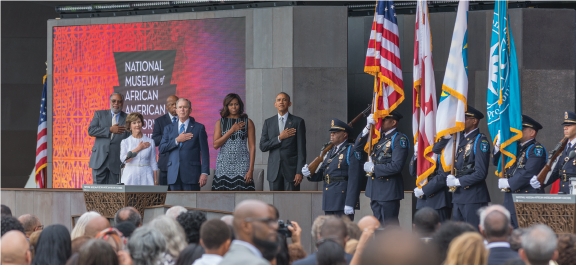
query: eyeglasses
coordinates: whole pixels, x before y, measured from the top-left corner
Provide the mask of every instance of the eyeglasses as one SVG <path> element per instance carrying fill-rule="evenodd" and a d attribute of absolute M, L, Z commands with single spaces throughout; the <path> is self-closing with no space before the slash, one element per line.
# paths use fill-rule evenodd
<path fill-rule="evenodd" d="M 273 226 L 278 224 L 278 219 L 272 218 L 247 218 L 243 220 L 247 222 L 256 222 L 254 221 L 266 223 L 269 226 Z"/>
<path fill-rule="evenodd" d="M 111 103 L 121 103 L 124 101 L 122 100 L 117 100 L 113 99 L 112 98 Z"/>
<path fill-rule="evenodd" d="M 36 229 L 39 228 L 39 230 L 43 230 L 44 226 L 45 225 L 39 225 L 41 226 L 37 226 Z"/>

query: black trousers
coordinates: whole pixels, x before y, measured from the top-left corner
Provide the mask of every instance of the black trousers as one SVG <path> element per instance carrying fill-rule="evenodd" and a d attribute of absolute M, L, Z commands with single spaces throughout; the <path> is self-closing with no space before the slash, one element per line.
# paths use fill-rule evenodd
<path fill-rule="evenodd" d="M 270 191 L 300 191 L 300 185 L 296 186 L 293 184 L 295 184 L 294 180 L 295 174 L 291 176 L 283 176 L 282 171 L 283 170 L 279 170 L 279 172 L 275 181 L 271 182 L 269 182 Z"/>
<path fill-rule="evenodd" d="M 450 221 L 450 220 L 452 213 L 452 208 L 444 207 L 440 209 L 436 209 L 436 210 L 438 213 L 440 218 L 440 222 L 442 223 L 446 221 Z"/>
<path fill-rule="evenodd" d="M 171 190 L 172 191 L 200 191 L 200 187 L 199 183 L 195 184 L 183 184 L 179 173 L 176 181 L 174 184 L 170 184 L 169 187 Z"/>
<path fill-rule="evenodd" d="M 390 225 L 399 225 L 399 218 L 400 200 L 384 201 L 376 201 L 372 200 L 370 203 L 374 216 L 380 221 L 382 227 Z"/>
<path fill-rule="evenodd" d="M 158 184 L 161 185 L 168 185 L 167 180 L 167 171 L 165 171 L 159 170 L 158 180 Z"/>
<path fill-rule="evenodd" d="M 452 215 L 453 221 L 459 221 L 466 222 L 472 225 L 477 230 L 480 228 L 478 226 L 480 222 L 477 212 L 481 207 L 489 205 L 486 203 L 479 203 L 459 204 L 453 203 L 453 211 Z"/>
<path fill-rule="evenodd" d="M 354 214 L 349 215 L 345 215 L 343 210 L 341 211 L 325 211 L 325 215 L 334 215 L 340 217 L 344 215 L 347 216 L 352 222 L 354 219 Z"/>
<path fill-rule="evenodd" d="M 119 174 L 116 174 L 112 172 L 105 166 L 101 167 L 103 168 L 97 169 L 93 169 L 92 174 L 93 172 L 93 183 L 96 184 L 117 184 L 119 181 Z"/>

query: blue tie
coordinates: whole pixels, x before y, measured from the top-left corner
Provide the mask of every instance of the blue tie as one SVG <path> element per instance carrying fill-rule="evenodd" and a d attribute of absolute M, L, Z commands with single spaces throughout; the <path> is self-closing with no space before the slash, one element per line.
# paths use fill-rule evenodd
<path fill-rule="evenodd" d="M 173 117 L 172 120 L 173 123 L 177 121 L 177 118 L 175 117 Z"/>
<path fill-rule="evenodd" d="M 179 132 L 179 134 L 183 133 L 185 130 L 184 131 L 185 127 L 185 124 L 183 124 L 185 123 L 181 124 Z M 180 147 L 182 144 L 182 142 L 180 142 L 179 145 Z"/>

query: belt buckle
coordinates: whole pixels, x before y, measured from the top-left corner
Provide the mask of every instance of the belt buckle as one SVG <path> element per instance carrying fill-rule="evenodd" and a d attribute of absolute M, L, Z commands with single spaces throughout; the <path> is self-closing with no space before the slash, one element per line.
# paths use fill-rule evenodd
<path fill-rule="evenodd" d="M 563 173 L 562 177 L 562 181 L 567 182 L 568 182 L 568 178 L 565 173 L 564 175 Z"/>
<path fill-rule="evenodd" d="M 329 175 L 326 175 L 326 183 L 329 184 L 330 183 L 329 179 Z"/>

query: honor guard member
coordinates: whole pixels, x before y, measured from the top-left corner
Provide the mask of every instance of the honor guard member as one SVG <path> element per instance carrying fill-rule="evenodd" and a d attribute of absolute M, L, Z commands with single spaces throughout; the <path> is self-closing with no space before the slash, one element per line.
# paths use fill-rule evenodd
<path fill-rule="evenodd" d="M 366 196 L 371 199 L 371 206 L 374 216 L 385 226 L 394 224 L 399 225 L 399 218 L 400 200 L 404 198 L 404 190 L 402 174 L 402 170 L 408 157 L 409 143 L 408 138 L 402 133 L 397 130 L 398 123 L 403 116 L 398 111 L 392 111 L 389 115 L 382 120 L 381 135 L 379 142 L 373 146 L 373 151 L 370 155 L 371 159 L 363 165 L 364 171 L 373 174 L 368 179 L 366 190 Z M 369 129 L 370 124 L 376 124 L 371 114 L 367 119 L 368 126 L 363 131 L 362 135 L 357 140 L 355 145 L 357 151 L 362 151 L 368 139 Z"/>
<path fill-rule="evenodd" d="M 452 218 L 453 221 L 463 221 L 471 224 L 478 230 L 479 218 L 477 214 L 478 209 L 486 205 L 490 202 L 490 198 L 485 180 L 487 176 L 490 156 L 490 145 L 486 136 L 479 132 L 478 126 L 479 122 L 484 116 L 481 112 L 468 105 L 465 114 L 465 128 L 463 133 L 460 133 L 459 145 L 457 147 L 455 157 L 455 175 L 448 174 L 445 184 L 455 190 L 452 195 L 452 201 L 453 205 Z M 433 153 L 440 154 L 452 136 L 446 136 L 434 145 Z"/>
<path fill-rule="evenodd" d="M 564 136 L 568 138 L 568 141 L 554 168 L 552 169 L 552 173 L 548 181 L 543 185 L 545 187 L 553 183 L 558 179 L 560 179 L 559 188 L 559 193 L 570 194 L 570 178 L 576 178 L 576 113 L 567 110 L 564 114 L 564 122 L 561 124 L 564 125 Z M 535 188 L 540 188 L 540 184 L 536 175 L 531 178 L 530 184 Z"/>
<path fill-rule="evenodd" d="M 535 175 L 539 173 L 546 163 L 547 153 L 545 147 L 538 143 L 535 138 L 538 131 L 543 128 L 538 122 L 526 115 L 522 115 L 522 138 L 517 141 L 518 146 L 517 151 L 516 161 L 510 168 L 506 169 L 506 177 L 499 179 L 498 188 L 505 191 L 504 206 L 510 213 L 511 223 L 514 229 L 518 228 L 518 224 L 512 197 L 512 193 L 543 193 L 543 190 L 533 188 L 530 184 L 530 179 Z M 500 150 L 500 139 L 498 139 L 494 148 L 493 164 L 497 166 L 501 155 Z"/>
<path fill-rule="evenodd" d="M 360 162 L 361 156 L 354 150 L 354 145 L 347 142 L 348 137 L 352 130 L 352 128 L 342 121 L 337 119 L 333 119 L 331 124 L 330 133 L 330 140 L 334 147 L 328 152 L 318 170 L 314 173 L 310 172 L 306 164 L 302 169 L 302 173 L 310 181 L 315 182 L 324 181 L 322 207 L 326 215 L 334 215 L 341 216 L 344 214 L 354 221 L 354 209 L 359 209 L 359 202 L 360 186 L 362 171 Z"/>
<path fill-rule="evenodd" d="M 436 210 L 440 218 L 440 222 L 449 221 L 452 213 L 452 197 L 446 185 L 446 178 L 448 173 L 443 170 L 441 163 L 440 155 L 438 155 L 438 160 L 435 168 L 433 172 L 428 178 L 427 183 L 421 188 L 416 187 L 414 190 L 414 194 L 417 199 L 416 209 L 421 209 L 425 207 L 429 207 Z M 409 166 L 410 174 L 417 179 L 417 151 L 418 143 L 416 143 L 414 147 L 414 155 Z"/>

